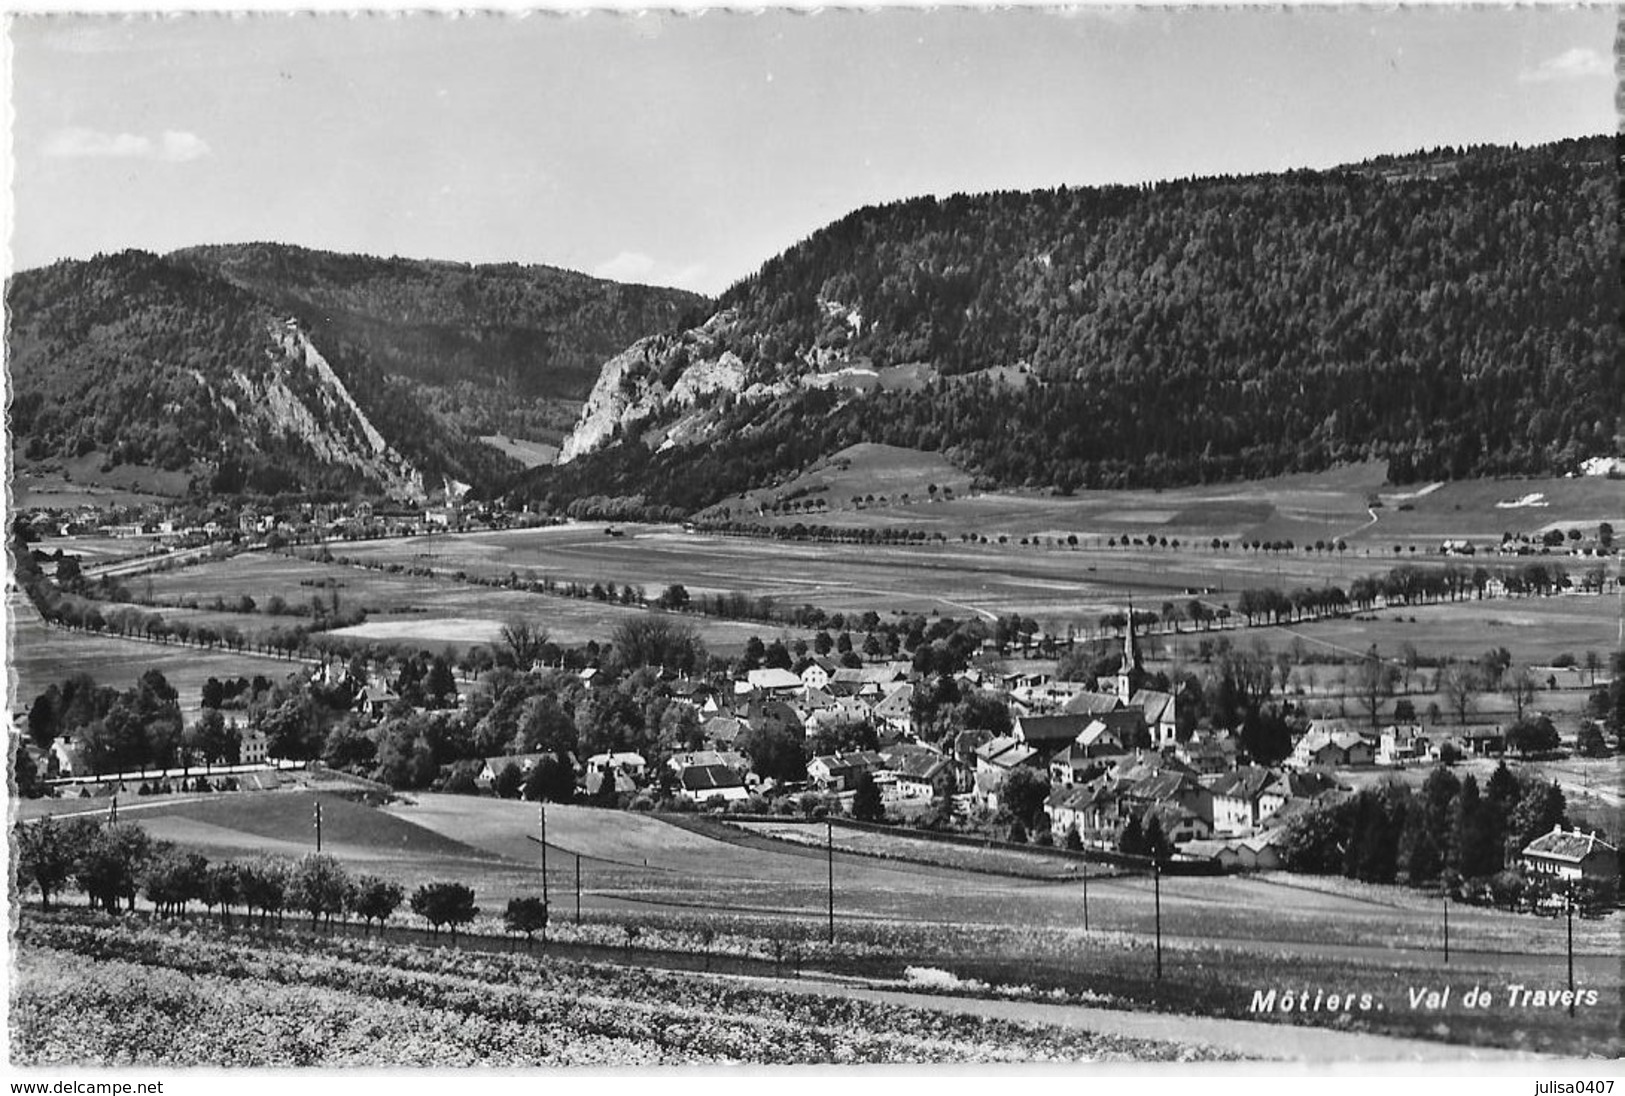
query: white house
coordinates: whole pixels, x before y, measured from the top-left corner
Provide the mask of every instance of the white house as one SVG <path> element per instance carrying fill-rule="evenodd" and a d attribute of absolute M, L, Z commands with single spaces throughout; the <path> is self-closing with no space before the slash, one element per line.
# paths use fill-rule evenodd
<path fill-rule="evenodd" d="M 1395 725 L 1385 728 L 1381 733 L 1375 761 L 1381 764 L 1397 766 L 1426 759 L 1430 743 L 1419 724 Z"/>
<path fill-rule="evenodd" d="M 1247 766 L 1222 775 L 1211 785 L 1214 833 L 1221 835 L 1239 835 L 1253 833 L 1266 815 L 1262 807 L 1266 791 L 1276 780 L 1275 774 L 1266 769 L 1253 766 Z"/>
<path fill-rule="evenodd" d="M 1577 827 L 1571 832 L 1565 832 L 1559 822 L 1551 832 L 1535 839 L 1522 849 L 1519 862 L 1530 876 L 1566 882 L 1617 880 L 1619 872 L 1618 850 L 1595 834 L 1583 832 Z"/>

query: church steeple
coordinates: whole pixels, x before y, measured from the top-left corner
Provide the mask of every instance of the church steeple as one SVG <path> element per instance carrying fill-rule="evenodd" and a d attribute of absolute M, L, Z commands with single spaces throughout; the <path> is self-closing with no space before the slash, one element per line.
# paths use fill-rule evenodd
<path fill-rule="evenodd" d="M 1143 677 L 1143 666 L 1137 640 L 1133 607 L 1130 599 L 1127 609 L 1122 657 L 1117 677 L 1117 694 L 1120 701 L 1126 705 L 1132 696 L 1136 686 Z"/>

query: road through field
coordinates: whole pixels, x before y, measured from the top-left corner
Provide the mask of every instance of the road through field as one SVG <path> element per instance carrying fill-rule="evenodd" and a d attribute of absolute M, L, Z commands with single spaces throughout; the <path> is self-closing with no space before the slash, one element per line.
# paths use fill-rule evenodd
<path fill-rule="evenodd" d="M 796 980 L 744 975 L 711 975 L 776 991 L 853 999 L 998 1020 L 1044 1024 L 1116 1036 L 1203 1045 L 1259 1059 L 1326 1062 L 1429 1061 L 1532 1061 L 1547 1057 L 1529 1052 L 1452 1044 L 1322 1028 L 1203 1016 L 1130 1011 L 1064 1004 L 949 996 L 884 988 L 862 982 L 821 980 L 813 973 Z"/>

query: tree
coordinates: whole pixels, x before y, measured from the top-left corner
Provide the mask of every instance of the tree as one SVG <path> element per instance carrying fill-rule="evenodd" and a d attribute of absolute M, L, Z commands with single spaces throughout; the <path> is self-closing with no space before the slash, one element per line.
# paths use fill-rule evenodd
<path fill-rule="evenodd" d="M 1353 682 L 1358 700 L 1368 713 L 1373 727 L 1378 725 L 1380 708 L 1385 700 L 1393 694 L 1398 673 L 1395 667 L 1381 659 L 1374 644 L 1355 669 Z"/>
<path fill-rule="evenodd" d="M 458 692 L 455 679 L 449 662 L 445 656 L 437 656 L 432 660 L 424 685 L 423 690 L 429 700 L 437 707 L 443 708 L 455 706 L 457 702 Z"/>
<path fill-rule="evenodd" d="M 397 882 L 370 875 L 364 875 L 358 880 L 351 894 L 350 905 L 351 912 L 361 917 L 368 927 L 376 919 L 381 936 L 386 922 L 399 907 L 404 899 L 403 889 Z"/>
<path fill-rule="evenodd" d="M 273 915 L 280 921 L 281 913 L 286 907 L 286 896 L 290 870 L 288 862 L 282 858 L 263 855 L 239 867 L 238 881 L 240 898 L 251 921 L 255 908 L 261 910 L 261 925 L 267 924 Z"/>
<path fill-rule="evenodd" d="M 473 890 L 464 884 L 452 882 L 436 882 L 420 885 L 411 897 L 410 904 L 411 911 L 429 923 L 436 939 L 442 925 L 449 926 L 454 944 L 458 926 L 470 923 L 478 913 Z"/>
<path fill-rule="evenodd" d="M 532 624 L 520 617 L 514 617 L 505 622 L 501 629 L 497 660 L 500 665 L 510 666 L 522 672 L 529 671 L 533 665 L 542 659 L 544 650 L 551 642 L 547 629 Z"/>
<path fill-rule="evenodd" d="M 865 771 L 858 776 L 855 787 L 852 809 L 853 817 L 859 821 L 872 822 L 883 822 L 886 814 L 878 784 L 871 773 Z"/>
<path fill-rule="evenodd" d="M 537 759 L 526 779 L 523 788 L 523 798 L 527 801 L 569 802 L 574 798 L 576 789 L 575 774 L 566 760 L 561 755 L 547 755 Z"/>
<path fill-rule="evenodd" d="M 617 665 L 624 671 L 652 667 L 677 674 L 693 674 L 704 668 L 707 660 L 707 653 L 696 627 L 690 622 L 652 615 L 632 617 L 617 624 L 611 635 L 611 647 Z"/>
<path fill-rule="evenodd" d="M 146 830 L 132 824 L 125 823 L 105 826 L 93 835 L 75 862 L 75 880 L 80 889 L 86 893 L 92 904 L 111 914 L 118 914 L 120 900 L 125 900 L 133 910 L 137 887 L 155 851 Z"/>
<path fill-rule="evenodd" d="M 1000 787 L 999 800 L 1004 809 L 1014 818 L 1020 821 L 1028 828 L 1032 828 L 1050 793 L 1050 786 L 1047 773 L 1028 766 L 1021 766 L 1010 771 L 1005 777 Z"/>
<path fill-rule="evenodd" d="M 510 760 L 504 764 L 497 774 L 492 785 L 492 790 L 497 797 L 507 799 L 517 798 L 523 785 L 525 775 L 516 762 Z"/>
<path fill-rule="evenodd" d="M 1439 673 L 1438 686 L 1457 716 L 1458 723 L 1465 725 L 1475 697 L 1481 687 L 1481 681 L 1478 673 L 1473 666 L 1454 662 L 1445 666 Z"/>
<path fill-rule="evenodd" d="M 745 734 L 743 741 L 743 752 L 750 759 L 753 771 L 764 778 L 781 782 L 798 781 L 806 778 L 806 766 L 801 743 L 789 730 L 774 724 L 765 724 Z"/>
<path fill-rule="evenodd" d="M 352 885 L 347 872 L 332 856 L 312 853 L 301 858 L 294 867 L 289 880 L 287 902 L 293 908 L 309 912 L 313 929 L 322 918 L 330 923 L 333 915 L 343 913 L 349 904 Z"/>
<path fill-rule="evenodd" d="M 60 894 L 73 874 L 76 862 L 82 850 L 87 847 L 97 831 L 96 824 L 88 819 L 74 820 L 64 824 L 48 816 L 34 823 L 18 824 L 14 832 L 18 860 L 19 888 L 26 888 L 30 882 L 41 891 L 42 908 L 50 910 L 52 896 Z"/>
<path fill-rule="evenodd" d="M 230 907 L 240 899 L 239 866 L 230 861 L 210 865 L 204 877 L 202 899 L 207 910 L 220 907 L 223 925 L 230 927 Z"/>
<path fill-rule="evenodd" d="M 1506 744 L 1522 756 L 1556 750 L 1560 744 L 1560 737 L 1552 721 L 1548 716 L 1541 715 L 1533 719 L 1521 718 L 1506 731 Z"/>
<path fill-rule="evenodd" d="M 1525 786 L 1522 797 L 1512 811 L 1508 823 L 1509 842 L 1517 849 L 1521 850 L 1534 840 L 1558 827 L 1567 825 L 1566 798 L 1557 783 L 1536 780 Z"/>
<path fill-rule="evenodd" d="M 1534 673 L 1526 666 L 1520 666 L 1508 672 L 1503 681 L 1505 690 L 1513 702 L 1517 722 L 1523 722 L 1527 707 L 1533 702 L 1538 686 Z"/>
<path fill-rule="evenodd" d="M 1173 849 L 1172 843 L 1165 835 L 1159 816 L 1153 812 L 1148 812 L 1148 817 L 1145 823 L 1143 833 L 1144 854 L 1158 861 L 1165 861 L 1171 856 Z"/>
<path fill-rule="evenodd" d="M 534 935 L 538 931 L 545 933 L 549 918 L 548 905 L 542 898 L 529 896 L 510 898 L 504 914 L 505 929 L 510 932 L 520 932 L 525 934 L 527 951 L 531 949 Z"/>
<path fill-rule="evenodd" d="M 1576 745 L 1577 752 L 1583 757 L 1594 758 L 1606 756 L 1609 751 L 1601 728 L 1595 722 L 1588 722 L 1577 732 Z"/>
<path fill-rule="evenodd" d="M 1118 847 L 1121 852 L 1131 855 L 1144 855 L 1146 850 L 1145 838 L 1140 819 L 1138 815 L 1130 815 L 1119 836 Z"/>
<path fill-rule="evenodd" d="M 1451 842 L 1449 865 L 1464 878 L 1478 878 L 1488 876 L 1501 869 L 1501 843 L 1499 827 L 1493 813 L 1487 810 L 1481 799 L 1476 779 L 1470 775 L 1463 779 L 1451 811 Z"/>
<path fill-rule="evenodd" d="M 170 847 L 156 847 L 141 877 L 147 897 L 160 915 L 184 915 L 186 904 L 204 898 L 209 865 L 206 858 L 194 852 L 186 852 Z"/>

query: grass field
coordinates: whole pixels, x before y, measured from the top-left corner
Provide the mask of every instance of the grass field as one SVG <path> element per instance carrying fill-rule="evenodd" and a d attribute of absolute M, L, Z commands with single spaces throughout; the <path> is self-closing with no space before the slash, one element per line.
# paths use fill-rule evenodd
<path fill-rule="evenodd" d="M 576 645 L 607 640 L 617 624 L 649 610 L 580 599 L 482 587 L 446 577 L 431 577 L 310 561 L 283 555 L 247 553 L 227 559 L 134 580 L 160 601 L 172 602 L 193 599 L 205 606 L 219 597 L 229 602 L 246 593 L 263 609 L 273 593 L 292 605 L 308 605 L 314 597 L 329 605 L 335 592 L 342 607 L 362 607 L 368 612 L 365 623 L 334 631 L 334 635 L 408 643 L 431 648 L 496 644 L 504 621 L 518 615 L 544 626 L 556 642 Z M 399 562 L 415 567 L 430 567 L 448 576 L 463 570 L 472 575 L 494 575 L 447 553 L 444 537 L 418 537 L 398 542 Z M 753 625 L 692 617 L 708 646 L 722 653 L 737 652 L 749 637 L 771 629 Z M 311 618 L 271 616 L 262 612 L 230 620 L 248 632 Z M 374 559 L 371 543 L 337 546 L 335 554 Z M 162 610 L 167 615 L 219 616 L 201 611 Z"/>
<path fill-rule="evenodd" d="M 1107 996 L 1126 1005 L 1244 1016 L 1254 988 L 1310 983 L 1364 988 L 1398 1009 L 1407 987 L 1443 978 L 1459 983 L 1554 985 L 1563 980 L 1563 925 L 1552 920 L 1459 906 L 1451 910 L 1452 966 L 1441 963 L 1438 908 L 1424 896 L 1401 890 L 1285 876 L 1163 879 L 1160 887 L 1161 931 L 1169 973 L 1166 983 L 1149 980 L 1155 909 L 1151 880 L 1128 876 L 1077 881 L 1044 882 L 852 855 L 842 848 L 834 856 L 837 945 L 813 952 L 816 962 L 872 977 L 901 976 L 904 965 L 924 963 L 997 984 L 1013 982 Z M 775 922 L 819 940 L 828 896 L 825 851 L 772 842 L 727 843 L 639 814 L 554 805 L 547 810 L 549 889 L 565 923 L 574 898 L 578 854 L 586 923 L 576 933 L 627 920 L 680 936 L 710 922 L 733 936 L 772 935 Z M 421 794 L 380 812 L 324 795 L 324 847 L 354 871 L 376 871 L 407 883 L 452 878 L 472 885 L 487 919 L 511 897 L 540 891 L 536 805 L 479 798 Z M 1367 1021 L 1376 1029 L 1503 1045 L 1591 1048 L 1618 1036 L 1620 914 L 1606 920 L 1575 922 L 1576 968 L 1580 985 L 1600 988 L 1602 1004 L 1577 1025 L 1535 1017 L 1401 1014 Z M 312 848 L 310 792 L 280 791 L 131 807 L 126 817 L 216 859 L 264 850 L 294 855 Z"/>
<path fill-rule="evenodd" d="M 804 521 L 859 528 L 908 527 L 958 534 L 1100 537 L 1149 534 L 1186 539 L 1292 539 L 1298 542 L 1345 537 L 1356 550 L 1373 546 L 1390 551 L 1393 543 L 1431 545 L 1446 537 L 1498 542 L 1504 531 L 1532 533 L 1554 526 L 1582 525 L 1589 534 L 1604 519 L 1618 524 L 1625 513 L 1625 493 L 1618 482 L 1599 478 L 1503 479 L 1394 487 L 1385 482 L 1386 466 L 1376 462 L 1242 483 L 1155 490 L 1081 491 L 1067 497 L 1035 492 L 971 492 L 969 478 L 937 454 L 863 443 L 838 453 L 783 484 L 724 500 L 704 513 L 713 517 L 726 507 L 735 519 L 782 524 Z M 792 497 L 825 500 L 829 509 L 813 513 L 757 514 L 760 505 Z M 1374 522 L 1366 504 L 1373 496 L 1383 501 Z M 876 498 L 858 508 L 852 496 Z M 1514 507 L 1504 505 L 1532 498 L 1536 504 Z"/>
<path fill-rule="evenodd" d="M 46 626 L 27 603 L 13 596 L 10 614 L 8 707 L 16 712 L 53 684 L 78 671 L 90 674 L 98 684 L 124 689 L 134 685 L 147 669 L 158 669 L 178 692 L 183 714 L 190 718 L 201 708 L 201 688 L 206 678 L 264 675 L 275 680 L 297 671 L 301 663 L 247 653 L 174 646 L 62 630 Z"/>

